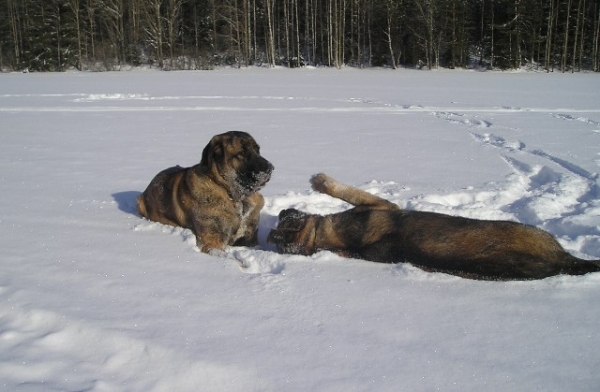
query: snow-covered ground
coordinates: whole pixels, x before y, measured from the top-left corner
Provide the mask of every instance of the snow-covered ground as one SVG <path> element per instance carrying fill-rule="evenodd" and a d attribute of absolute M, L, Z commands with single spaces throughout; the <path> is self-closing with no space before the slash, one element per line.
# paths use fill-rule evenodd
<path fill-rule="evenodd" d="M 407 207 L 486 219 L 510 219 L 538 226 L 556 235 L 567 250 L 580 257 L 600 259 L 600 77 L 592 74 L 485 73 L 461 71 L 422 72 L 405 70 L 247 69 L 204 72 L 137 71 L 117 73 L 1 74 L 0 83 L 0 391 L 533 391 L 597 391 L 600 384 L 600 274 L 525 282 L 483 282 L 424 272 L 409 265 L 387 265 L 344 259 L 323 251 L 311 257 L 279 255 L 264 241 L 282 208 L 293 207 L 318 214 L 341 211 L 349 206 L 309 190 L 309 176 L 322 171 Z M 191 232 L 146 221 L 135 213 L 135 198 L 159 170 L 174 165 L 193 165 L 212 135 L 234 129 L 251 132 L 276 170 L 263 192 L 267 200 L 260 222 L 260 246 L 256 249 L 232 248 L 224 259 L 199 253 Z"/>

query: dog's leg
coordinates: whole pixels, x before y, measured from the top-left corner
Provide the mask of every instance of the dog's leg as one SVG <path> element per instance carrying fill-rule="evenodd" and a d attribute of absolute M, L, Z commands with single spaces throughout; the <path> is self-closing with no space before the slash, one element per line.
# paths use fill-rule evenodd
<path fill-rule="evenodd" d="M 310 181 L 314 190 L 342 200 L 357 207 L 368 207 L 369 209 L 382 210 L 398 210 L 399 206 L 389 201 L 359 189 L 339 182 L 323 173 L 320 173 L 313 176 Z"/>
<path fill-rule="evenodd" d="M 252 247 L 258 245 L 258 228 L 260 216 L 260 212 L 264 205 L 264 198 L 259 192 L 251 195 L 242 202 L 243 206 L 240 219 L 241 219 L 240 225 L 234 242 L 234 246 L 248 246 Z"/>

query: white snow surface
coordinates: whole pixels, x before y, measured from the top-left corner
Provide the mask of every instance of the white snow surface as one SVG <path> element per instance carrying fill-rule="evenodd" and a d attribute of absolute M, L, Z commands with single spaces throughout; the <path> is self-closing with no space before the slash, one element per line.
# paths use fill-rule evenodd
<path fill-rule="evenodd" d="M 597 391 L 600 386 L 600 274 L 561 276 L 530 282 L 484 282 L 425 272 L 407 264 L 389 265 L 341 258 L 325 251 L 310 257 L 279 255 L 265 240 L 281 209 L 291 207 L 323 215 L 348 209 L 349 205 L 309 190 L 309 177 L 320 171 L 409 208 L 486 219 L 508 219 L 538 226 L 554 234 L 569 252 L 586 259 L 600 259 L 600 208 L 598 174 L 600 167 L 600 78 L 594 74 L 556 74 L 453 71 L 286 69 L 222 70 L 201 72 L 138 71 L 114 73 L 0 74 L 0 391 Z M 136 214 L 135 199 L 158 171 L 176 164 L 193 166 L 212 135 L 231 130 L 249 131 L 258 141 L 263 155 L 275 165 L 274 175 L 262 192 L 267 200 L 260 221 L 260 245 L 255 248 L 229 248 L 225 258 L 199 253 L 192 232 L 143 220 Z"/>

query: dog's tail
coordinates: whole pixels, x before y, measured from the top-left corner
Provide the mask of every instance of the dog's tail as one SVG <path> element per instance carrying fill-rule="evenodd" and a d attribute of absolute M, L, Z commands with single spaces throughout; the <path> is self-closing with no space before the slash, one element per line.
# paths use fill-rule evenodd
<path fill-rule="evenodd" d="M 589 273 L 596 272 L 600 272 L 600 260 L 586 260 L 577 258 L 572 256 L 573 262 L 569 263 L 569 265 L 564 272 L 571 275 L 583 275 Z"/>
<path fill-rule="evenodd" d="M 146 217 L 149 215 L 148 214 L 144 198 L 144 194 L 142 192 L 137 198 L 137 209 L 139 213 L 142 217 Z"/>

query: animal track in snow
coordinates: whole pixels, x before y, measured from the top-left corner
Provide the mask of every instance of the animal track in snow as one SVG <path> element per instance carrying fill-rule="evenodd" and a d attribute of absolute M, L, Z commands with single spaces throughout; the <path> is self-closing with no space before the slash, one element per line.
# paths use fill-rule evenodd
<path fill-rule="evenodd" d="M 547 165 L 531 164 L 503 154 L 502 157 L 513 170 L 513 174 L 508 175 L 505 182 L 488 184 L 488 190 L 474 192 L 468 189 L 458 192 L 440 195 L 430 194 L 413 198 L 407 202 L 407 207 L 412 209 L 432 211 L 480 219 L 503 220 L 514 220 L 524 223 L 538 226 L 555 234 L 567 249 L 597 254 L 600 243 L 600 201 L 595 198 L 595 182 L 571 172 L 562 173 L 554 170 Z"/>
<path fill-rule="evenodd" d="M 533 224 L 539 224 L 553 219 L 557 219 L 576 214 L 582 200 L 588 199 L 593 191 L 593 183 L 573 173 L 559 173 L 545 165 L 537 165 L 531 166 L 514 158 L 504 157 L 505 161 L 509 164 L 520 178 L 520 192 L 515 192 L 516 195 L 521 194 L 511 204 L 504 207 L 522 221 Z"/>
<path fill-rule="evenodd" d="M 588 171 L 571 162 L 565 160 L 551 155 L 543 151 L 539 150 L 534 150 L 530 153 L 544 158 L 545 158 L 557 164 L 567 170 L 575 174 L 590 180 L 594 180 L 598 177 L 598 173 L 591 173 Z"/>
<path fill-rule="evenodd" d="M 490 145 L 494 147 L 503 148 L 509 150 L 524 150 L 526 146 L 522 141 L 507 142 L 504 138 L 488 133 L 483 134 L 471 133 L 472 137 L 476 140 L 484 144 Z"/>
<path fill-rule="evenodd" d="M 597 255 L 600 242 L 600 202 L 597 198 L 598 186 L 598 174 L 587 170 L 569 161 L 539 149 L 528 149 L 524 142 L 517 140 L 511 141 L 491 133 L 482 133 L 470 132 L 471 136 L 483 146 L 491 146 L 502 151 L 501 156 L 513 171 L 504 184 L 490 184 L 493 190 L 476 192 L 464 191 L 443 195 L 432 194 L 409 200 L 406 204 L 409 208 L 429 210 L 484 219 L 509 219 L 539 226 L 555 234 L 567 249 Z M 432 113 L 437 117 L 456 124 L 464 125 L 471 129 L 476 126 L 482 128 L 491 128 L 493 123 L 473 118 L 459 112 L 436 111 Z M 592 125 L 600 125 L 597 121 L 582 117 L 576 117 L 566 114 L 551 112 L 552 116 L 561 120 L 578 121 Z M 524 110 L 520 108 L 502 108 L 502 110 Z M 600 165 L 600 158 L 595 161 Z"/>
<path fill-rule="evenodd" d="M 275 259 L 272 253 L 263 251 L 244 248 L 237 248 L 230 253 L 230 254 L 240 265 L 241 270 L 246 273 L 253 274 L 282 274 L 285 268 L 285 264 L 284 260 L 288 260 L 288 257 L 281 256 L 280 258 Z"/>
<path fill-rule="evenodd" d="M 551 113 L 550 115 L 555 118 L 563 120 L 573 121 L 577 121 L 585 123 L 592 125 L 600 125 L 600 122 L 583 117 L 575 117 L 571 115 L 562 113 Z"/>
<path fill-rule="evenodd" d="M 451 123 L 465 125 L 473 127 L 484 128 L 489 128 L 493 125 L 490 121 L 484 120 L 474 117 L 469 117 L 464 114 L 459 113 L 455 112 L 443 112 L 438 111 L 431 113 L 439 118 L 444 119 Z"/>
<path fill-rule="evenodd" d="M 133 230 L 142 232 L 149 231 L 161 231 L 167 234 L 178 236 L 182 239 L 182 241 L 191 247 L 198 252 L 200 251 L 196 244 L 196 240 L 195 236 L 191 230 L 173 226 L 161 224 L 161 223 L 151 221 L 143 218 L 143 223 L 136 224 L 133 228 Z"/>
<path fill-rule="evenodd" d="M 502 209 L 508 211 L 524 222 L 534 224 L 568 215 L 574 211 L 576 206 L 594 198 L 595 184 L 598 175 L 590 172 L 564 159 L 556 157 L 539 149 L 527 150 L 525 143 L 519 141 L 507 142 L 504 138 L 490 134 L 471 134 L 473 138 L 483 144 L 506 150 L 508 154 L 515 151 L 525 154 L 519 160 L 512 156 L 504 155 L 501 156 L 520 178 L 511 189 L 515 200 L 509 205 L 502 206 Z M 546 160 L 547 164 L 532 164 L 526 163 L 527 156 L 534 157 L 540 157 Z M 553 163 L 567 172 L 563 173 L 551 169 Z M 517 190 L 519 184 L 524 184 L 523 188 Z"/>

